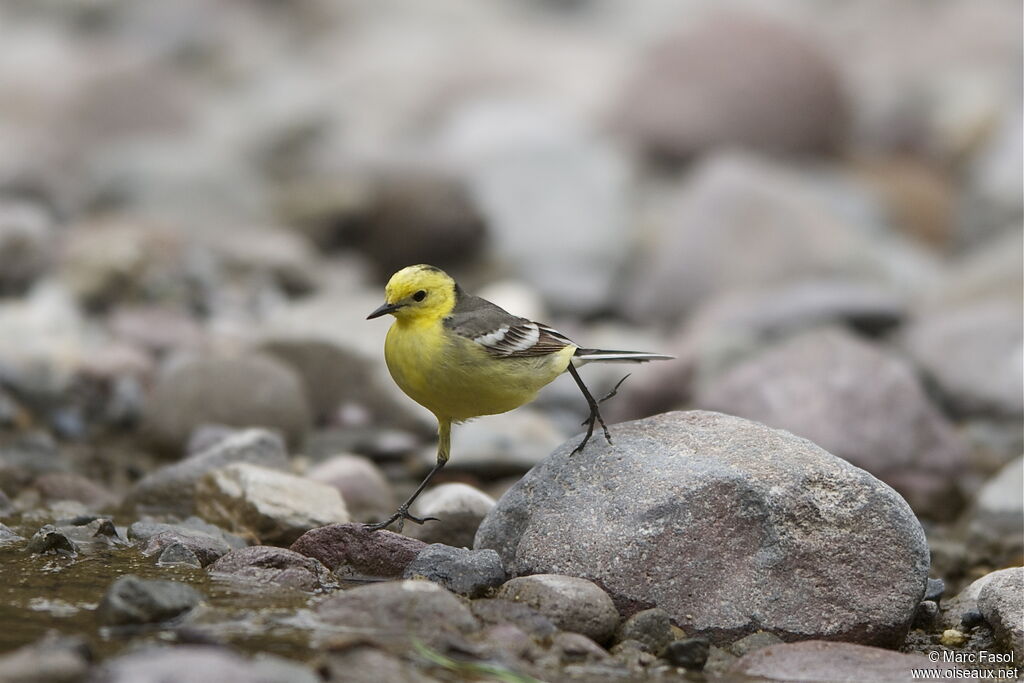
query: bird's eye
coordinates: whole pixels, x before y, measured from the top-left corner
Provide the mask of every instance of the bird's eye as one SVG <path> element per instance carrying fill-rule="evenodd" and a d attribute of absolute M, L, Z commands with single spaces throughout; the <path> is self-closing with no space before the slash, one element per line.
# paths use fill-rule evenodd
<path fill-rule="evenodd" d="M 413 299 L 418 302 L 423 301 L 425 298 L 427 293 L 423 290 L 419 290 L 413 294 Z"/>

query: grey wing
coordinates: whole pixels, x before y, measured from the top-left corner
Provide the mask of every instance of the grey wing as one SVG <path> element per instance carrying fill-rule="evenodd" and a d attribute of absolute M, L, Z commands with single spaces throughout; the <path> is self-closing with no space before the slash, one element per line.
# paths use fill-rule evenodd
<path fill-rule="evenodd" d="M 451 313 L 444 321 L 445 326 L 457 334 L 479 344 L 496 357 L 525 357 L 547 355 L 573 344 L 571 340 L 549 327 L 509 313 L 498 306 L 479 297 L 462 295 Z"/>

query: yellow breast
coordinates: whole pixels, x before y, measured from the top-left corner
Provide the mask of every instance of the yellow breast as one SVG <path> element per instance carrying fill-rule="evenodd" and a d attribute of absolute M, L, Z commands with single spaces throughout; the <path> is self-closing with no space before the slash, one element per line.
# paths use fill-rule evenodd
<path fill-rule="evenodd" d="M 529 358 L 502 358 L 493 356 L 475 342 L 447 332 L 440 321 L 433 322 L 396 320 L 389 330 L 385 344 L 385 358 L 392 377 L 405 393 L 439 417 L 459 421 L 483 415 L 506 412 L 533 400 L 539 390 L 565 371 L 576 347 L 570 346 L 555 353 Z"/>

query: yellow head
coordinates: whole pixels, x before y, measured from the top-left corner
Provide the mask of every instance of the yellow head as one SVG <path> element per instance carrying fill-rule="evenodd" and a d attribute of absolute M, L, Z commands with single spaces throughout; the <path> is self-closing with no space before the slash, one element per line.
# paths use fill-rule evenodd
<path fill-rule="evenodd" d="M 410 320 L 428 318 L 442 318 L 450 313 L 456 302 L 456 283 L 448 274 L 433 266 L 421 264 L 407 267 L 394 274 L 385 287 L 386 302 L 370 314 L 367 319 L 375 318 L 390 313 L 400 320 Z"/>

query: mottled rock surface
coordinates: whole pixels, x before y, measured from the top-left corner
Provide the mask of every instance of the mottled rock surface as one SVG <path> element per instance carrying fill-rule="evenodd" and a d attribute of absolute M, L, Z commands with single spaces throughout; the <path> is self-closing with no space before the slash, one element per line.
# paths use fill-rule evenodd
<path fill-rule="evenodd" d="M 252 546 L 231 551 L 209 566 L 209 571 L 212 575 L 287 588 L 295 588 L 307 591 L 322 590 L 336 585 L 330 571 L 318 560 L 287 549 L 268 546 Z"/>
<path fill-rule="evenodd" d="M 1001 571 L 983 586 L 978 594 L 977 603 L 981 614 L 992 627 L 999 642 L 1006 648 L 1015 652 L 1024 651 L 1024 568 L 1016 567 Z"/>
<path fill-rule="evenodd" d="M 430 544 L 419 553 L 404 570 L 403 579 L 422 578 L 439 584 L 452 592 L 471 597 L 480 597 L 504 583 L 507 577 L 497 553 L 492 550 L 472 550 L 439 544 Z"/>
<path fill-rule="evenodd" d="M 770 646 L 748 654 L 736 662 L 728 672 L 735 675 L 755 677 L 759 680 L 795 682 L 831 681 L 857 683 L 864 681 L 883 683 L 919 680 L 913 677 L 911 669 L 936 669 L 940 670 L 958 668 L 956 665 L 931 662 L 927 657 L 916 654 L 905 654 L 888 650 L 849 643 L 816 641 L 807 641 Z"/>
<path fill-rule="evenodd" d="M 390 578 L 399 578 L 407 566 L 427 545 L 421 541 L 403 536 L 387 530 L 370 531 L 360 524 L 336 524 L 307 531 L 291 545 L 291 550 L 317 559 L 340 576 Z"/>
<path fill-rule="evenodd" d="M 144 624 L 165 621 L 179 616 L 195 607 L 203 597 L 190 585 L 173 581 L 157 580 L 143 580 L 131 575 L 126 575 L 119 578 L 109 587 L 98 608 L 98 616 L 102 622 L 111 625 Z"/>
<path fill-rule="evenodd" d="M 475 547 L 496 549 L 511 574 L 561 573 L 590 579 L 607 591 L 625 616 L 655 605 L 667 611 L 687 633 L 726 643 L 761 629 L 786 639 L 823 638 L 892 646 L 901 643 L 925 589 L 929 557 L 923 530 L 905 501 L 883 482 L 803 439 L 741 418 L 697 411 L 666 414 L 614 426 L 615 446 L 594 438 L 582 454 L 570 455 L 578 440 L 566 443 L 506 493 L 481 526 Z"/>

